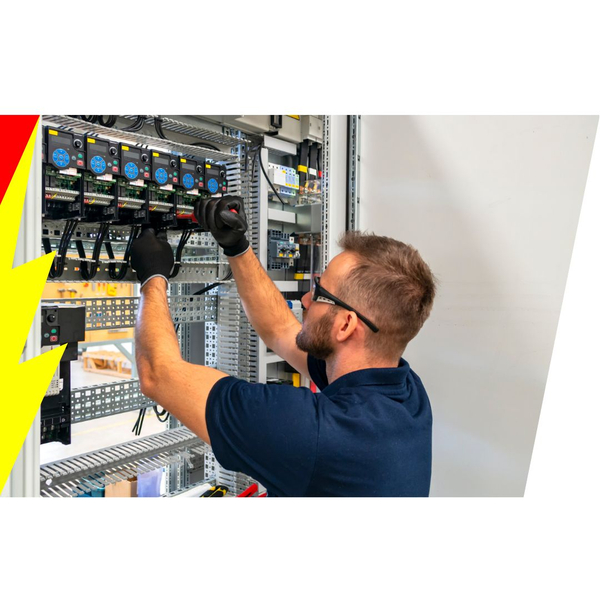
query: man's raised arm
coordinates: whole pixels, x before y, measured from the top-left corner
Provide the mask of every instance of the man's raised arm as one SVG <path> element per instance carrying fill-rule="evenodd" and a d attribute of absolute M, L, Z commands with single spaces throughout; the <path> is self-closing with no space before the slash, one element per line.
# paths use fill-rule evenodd
<path fill-rule="evenodd" d="M 200 225 L 211 232 L 228 257 L 235 281 L 248 319 L 266 345 L 308 378 L 307 354 L 298 348 L 295 341 L 301 325 L 290 310 L 285 300 L 260 263 L 250 247 L 245 235 L 247 224 L 242 201 L 240 197 L 231 196 L 218 199 L 200 200 L 196 206 L 195 215 Z"/>

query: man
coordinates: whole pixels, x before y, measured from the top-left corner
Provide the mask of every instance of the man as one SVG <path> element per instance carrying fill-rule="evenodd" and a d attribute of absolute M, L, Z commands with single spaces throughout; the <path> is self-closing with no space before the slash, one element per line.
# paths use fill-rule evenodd
<path fill-rule="evenodd" d="M 231 197 L 199 201 L 195 213 L 199 223 L 211 232 L 227 255 L 246 314 L 264 343 L 303 375 L 310 376 L 321 391 L 316 394 L 305 388 L 248 383 L 212 368 L 190 364 L 182 359 L 167 303 L 167 280 L 173 266 L 173 253 L 166 240 L 157 238 L 152 229 L 144 231 L 132 247 L 132 265 L 143 285 L 136 329 L 136 359 L 142 393 L 156 401 L 211 446 L 217 459 L 225 468 L 250 475 L 266 487 L 270 496 L 428 496 L 430 483 L 432 418 L 429 401 L 421 381 L 401 355 L 429 315 L 435 294 L 434 276 L 414 248 L 390 238 L 348 231 L 339 242 L 344 251 L 333 259 L 312 290 L 303 296 L 304 322 L 300 324 L 250 248 L 245 233 L 247 226 L 241 198 Z"/>

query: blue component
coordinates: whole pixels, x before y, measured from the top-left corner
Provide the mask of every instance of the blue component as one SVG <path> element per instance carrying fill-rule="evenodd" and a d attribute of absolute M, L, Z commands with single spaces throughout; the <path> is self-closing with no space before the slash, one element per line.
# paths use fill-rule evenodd
<path fill-rule="evenodd" d="M 54 150 L 52 157 L 54 162 L 58 167 L 63 168 L 68 166 L 70 161 L 69 154 L 64 149 L 61 148 Z"/>
<path fill-rule="evenodd" d="M 208 188 L 211 193 L 216 193 L 218 190 L 219 186 L 217 180 L 213 178 L 208 181 Z"/>
<path fill-rule="evenodd" d="M 168 175 L 165 169 L 164 168 L 160 168 L 155 171 L 155 178 L 158 183 L 162 185 L 166 183 L 168 179 Z"/>
<path fill-rule="evenodd" d="M 127 178 L 131 180 L 132 180 L 136 179 L 139 173 L 138 167 L 132 162 L 128 162 L 125 166 L 124 168 L 124 172 Z"/>
<path fill-rule="evenodd" d="M 185 174 L 183 177 L 182 181 L 183 185 L 186 189 L 192 189 L 194 185 L 194 179 L 192 175 L 190 174 Z"/>
<path fill-rule="evenodd" d="M 95 156 L 91 159 L 90 163 L 92 171 L 98 174 L 102 174 L 106 169 L 106 163 L 104 159 L 100 156 Z"/>

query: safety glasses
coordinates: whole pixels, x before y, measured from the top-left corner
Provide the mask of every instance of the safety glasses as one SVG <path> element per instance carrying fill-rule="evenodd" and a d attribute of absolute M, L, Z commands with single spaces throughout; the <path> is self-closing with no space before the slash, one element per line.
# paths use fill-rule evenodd
<path fill-rule="evenodd" d="M 327 291 L 320 284 L 320 276 L 315 276 L 313 280 L 314 282 L 314 290 L 312 300 L 314 302 L 321 302 L 339 306 L 347 310 L 354 312 L 360 320 L 362 320 L 373 332 L 377 333 L 380 329 L 373 323 L 356 310 Z"/>

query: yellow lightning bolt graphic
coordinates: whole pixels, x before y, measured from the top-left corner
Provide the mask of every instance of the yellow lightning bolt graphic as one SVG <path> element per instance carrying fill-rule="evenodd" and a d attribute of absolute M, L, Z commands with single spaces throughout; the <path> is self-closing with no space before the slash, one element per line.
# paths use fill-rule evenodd
<path fill-rule="evenodd" d="M 2 315 L 3 329 L 0 341 L 0 413 L 2 417 L 0 424 L 0 493 L 5 484 L 37 412 L 66 346 L 61 347 L 25 362 L 19 363 L 35 313 L 38 307 L 54 254 L 49 254 L 13 269 L 12 267 L 37 130 L 36 125 L 0 206 L 0 279 L 2 286 L 0 297 L 0 315 Z"/>

